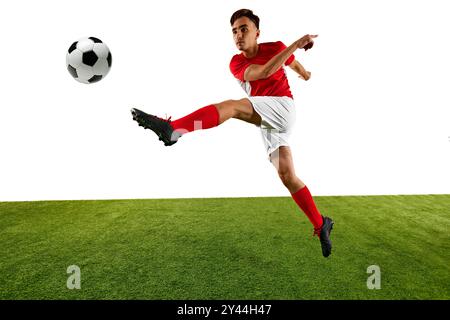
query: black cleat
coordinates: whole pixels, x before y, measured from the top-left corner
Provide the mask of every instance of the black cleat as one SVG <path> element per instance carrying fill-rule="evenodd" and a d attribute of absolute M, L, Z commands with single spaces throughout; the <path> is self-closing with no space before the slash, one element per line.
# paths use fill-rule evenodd
<path fill-rule="evenodd" d="M 164 141 L 163 142 L 165 146 L 169 146 L 175 144 L 178 140 L 181 135 L 179 132 L 175 131 L 170 123 L 171 122 L 170 118 L 168 119 L 163 119 L 146 113 L 136 108 L 132 108 L 131 111 L 134 120 L 138 122 L 138 124 L 146 129 L 150 129 L 158 135 L 160 141 Z"/>
<path fill-rule="evenodd" d="M 323 217 L 322 215 L 323 220 L 323 224 L 320 230 L 319 230 L 315 233 L 319 235 L 322 251 L 322 253 L 324 257 L 328 257 L 331 253 L 332 247 L 332 243 L 330 239 L 330 234 L 333 228 L 334 223 L 332 219 L 328 217 Z"/>

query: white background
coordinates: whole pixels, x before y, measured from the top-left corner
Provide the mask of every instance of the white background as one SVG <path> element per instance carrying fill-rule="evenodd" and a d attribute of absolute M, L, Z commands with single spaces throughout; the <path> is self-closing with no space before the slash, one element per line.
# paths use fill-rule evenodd
<path fill-rule="evenodd" d="M 244 93 L 227 68 L 231 57 L 237 51 L 232 40 L 229 19 L 234 10 L 249 7 L 261 18 L 261 42 L 282 40 L 287 45 L 307 33 L 320 34 L 312 51 L 296 51 L 296 57 L 312 74 L 311 81 L 304 82 L 287 70 L 297 107 L 297 124 L 291 139 L 297 174 L 309 187 L 314 195 L 407 194 L 450 193 L 450 38 L 449 1 L 116 1 L 1 1 L 0 8 L 0 201 L 20 200 L 263 196 L 289 196 L 266 156 L 259 132 L 255 126 L 233 119 L 217 128 L 188 134 L 172 147 L 164 147 L 154 134 L 137 126 L 128 111 L 133 106 L 160 116 L 170 115 L 175 119 L 211 103 L 244 97 Z M 65 54 L 72 42 L 84 36 L 94 36 L 103 40 L 113 52 L 113 66 L 107 77 L 98 83 L 87 86 L 72 79 L 65 67 Z"/>

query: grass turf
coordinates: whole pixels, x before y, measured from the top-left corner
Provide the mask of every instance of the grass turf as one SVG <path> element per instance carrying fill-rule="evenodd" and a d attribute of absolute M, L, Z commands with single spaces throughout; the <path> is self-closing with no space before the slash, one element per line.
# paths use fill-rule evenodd
<path fill-rule="evenodd" d="M 371 196 L 315 197 L 319 210 L 336 220 L 332 235 L 334 247 L 331 258 L 322 258 L 319 240 L 312 237 L 312 226 L 289 197 L 259 198 L 173 199 L 135 200 L 11 202 L 0 203 L 0 299 L 450 299 L 450 195 L 420 195 L 416 196 Z M 65 284 L 69 276 L 66 271 L 71 264 L 81 268 L 81 290 L 68 290 Z M 381 270 L 381 290 L 367 289 L 367 267 L 377 264 Z"/>

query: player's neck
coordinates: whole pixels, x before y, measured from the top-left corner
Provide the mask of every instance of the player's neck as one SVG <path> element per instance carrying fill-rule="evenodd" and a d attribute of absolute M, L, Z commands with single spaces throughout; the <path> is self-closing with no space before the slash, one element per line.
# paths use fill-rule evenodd
<path fill-rule="evenodd" d="M 243 51 L 243 55 L 247 58 L 252 58 L 256 56 L 259 50 L 259 45 L 257 44 L 253 47 L 252 47 L 245 51 Z"/>

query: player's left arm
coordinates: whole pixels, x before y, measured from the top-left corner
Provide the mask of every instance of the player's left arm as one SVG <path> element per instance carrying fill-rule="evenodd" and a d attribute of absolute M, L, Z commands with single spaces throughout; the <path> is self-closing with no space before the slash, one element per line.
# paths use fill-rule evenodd
<path fill-rule="evenodd" d="M 298 76 L 306 81 L 309 80 L 311 76 L 311 72 L 305 70 L 305 68 L 296 60 L 295 60 L 290 64 L 288 65 L 290 68 L 298 74 L 300 75 Z"/>

